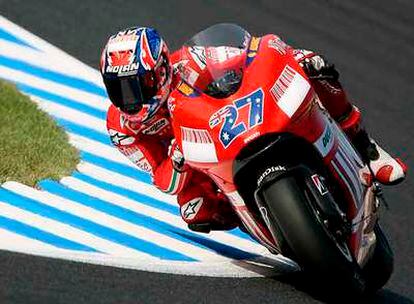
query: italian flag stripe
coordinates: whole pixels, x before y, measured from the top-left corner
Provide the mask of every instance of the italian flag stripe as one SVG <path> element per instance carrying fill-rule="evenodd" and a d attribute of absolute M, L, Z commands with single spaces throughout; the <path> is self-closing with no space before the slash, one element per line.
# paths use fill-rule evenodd
<path fill-rule="evenodd" d="M 175 193 L 177 191 L 179 183 L 180 177 L 180 173 L 178 171 L 174 170 L 173 169 L 173 173 L 170 184 L 168 188 L 165 192 L 171 194 Z"/>
<path fill-rule="evenodd" d="M 186 179 L 187 173 L 188 172 L 184 172 L 180 173 L 179 171 L 173 170 L 173 173 L 170 184 L 168 188 L 165 192 L 173 195 L 180 191 L 184 185 Z"/>

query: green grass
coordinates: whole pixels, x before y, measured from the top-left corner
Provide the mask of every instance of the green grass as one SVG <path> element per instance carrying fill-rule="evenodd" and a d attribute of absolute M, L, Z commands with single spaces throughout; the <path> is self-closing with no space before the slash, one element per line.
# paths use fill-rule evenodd
<path fill-rule="evenodd" d="M 17 181 L 27 185 L 34 186 L 39 181 L 46 178 L 59 179 L 64 176 L 70 175 L 79 161 L 79 154 L 77 150 L 68 143 L 68 138 L 63 129 L 57 126 L 53 119 L 44 112 L 38 109 L 37 105 L 26 96 L 21 94 L 14 86 L 1 80 L 0 82 L 0 184 L 6 181 Z"/>

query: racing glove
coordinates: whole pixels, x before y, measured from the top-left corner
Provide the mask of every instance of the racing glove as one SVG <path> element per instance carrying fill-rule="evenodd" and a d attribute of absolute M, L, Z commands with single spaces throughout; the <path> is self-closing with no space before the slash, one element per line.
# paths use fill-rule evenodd
<path fill-rule="evenodd" d="M 301 66 L 310 79 L 316 79 L 325 80 L 323 79 L 332 80 L 338 80 L 339 74 L 334 65 L 328 62 L 323 56 L 319 55 L 315 55 L 308 58 L 303 59 L 300 63 Z"/>

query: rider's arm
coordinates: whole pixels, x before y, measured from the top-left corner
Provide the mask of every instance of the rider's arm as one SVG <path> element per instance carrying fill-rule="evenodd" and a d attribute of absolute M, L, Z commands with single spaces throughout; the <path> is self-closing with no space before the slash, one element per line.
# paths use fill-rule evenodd
<path fill-rule="evenodd" d="M 300 49 L 293 50 L 296 61 L 299 63 L 309 78 L 315 91 L 322 103 L 334 119 L 339 122 L 347 118 L 354 110 L 345 93 L 339 80 L 339 74 L 334 65 L 329 62 L 325 57 L 312 51 Z"/>
<path fill-rule="evenodd" d="M 295 59 L 301 66 L 304 70 L 310 79 L 329 80 L 337 81 L 339 77 L 339 74 L 334 65 L 331 63 L 322 55 L 309 50 L 301 49 L 294 49 L 293 51 Z"/>
<path fill-rule="evenodd" d="M 166 193 L 174 195 L 179 193 L 184 187 L 189 180 L 189 170 L 183 166 L 176 165 L 176 157 L 174 154 L 174 146 L 167 150 L 160 142 L 148 137 L 149 138 L 144 138 L 138 141 L 136 145 L 140 150 L 150 165 L 152 170 L 152 176 L 154 185 L 162 191 Z"/>
<path fill-rule="evenodd" d="M 136 134 L 120 124 L 120 117 L 119 113 L 112 105 L 108 112 L 107 123 L 107 127 L 111 140 L 115 147 L 139 168 L 144 171 L 150 174 L 153 180 L 154 185 L 158 187 L 161 191 L 171 194 L 176 194 L 180 192 L 188 180 L 189 172 L 183 167 L 177 166 L 176 155 L 178 153 L 173 153 L 175 149 L 171 149 L 171 154 L 168 150 L 160 141 L 154 138 L 140 134 Z"/>

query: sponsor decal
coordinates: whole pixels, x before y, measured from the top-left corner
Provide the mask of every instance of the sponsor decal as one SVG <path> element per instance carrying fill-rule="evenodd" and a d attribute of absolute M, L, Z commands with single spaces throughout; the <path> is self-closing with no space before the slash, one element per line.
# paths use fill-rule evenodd
<path fill-rule="evenodd" d="M 322 143 L 324 147 L 327 147 L 330 142 L 331 142 L 332 136 L 332 132 L 330 128 L 329 129 L 329 125 L 328 127 L 325 134 L 322 138 Z"/>
<path fill-rule="evenodd" d="M 150 135 L 156 134 L 159 132 L 168 125 L 169 125 L 169 121 L 165 118 L 161 118 L 155 122 L 147 128 L 142 131 L 143 134 Z"/>
<path fill-rule="evenodd" d="M 199 73 L 198 73 L 193 69 L 189 66 L 187 65 L 181 69 L 182 71 L 182 76 L 185 81 L 192 86 L 194 85 L 194 84 L 197 80 L 199 76 Z"/>
<path fill-rule="evenodd" d="M 315 174 L 316 175 L 312 175 L 311 178 L 315 186 L 318 190 L 321 195 L 324 195 L 329 192 L 328 191 L 327 187 L 324 185 L 323 180 L 319 175 Z"/>
<path fill-rule="evenodd" d="M 137 33 L 143 28 L 136 28 L 134 29 L 129 29 L 122 31 L 120 31 L 116 34 L 118 35 L 113 36 L 110 41 L 113 42 L 121 42 L 133 40 L 131 41 L 137 41 Z"/>
<path fill-rule="evenodd" d="M 289 118 L 292 117 L 297 110 L 301 105 L 303 101 L 307 95 L 311 87 L 307 80 L 287 64 L 279 77 L 275 82 L 272 87 L 270 91 L 278 106 Z"/>
<path fill-rule="evenodd" d="M 300 61 L 307 57 L 313 57 L 310 55 L 314 55 L 314 52 L 308 50 L 302 49 L 295 49 L 293 52 L 295 60 L 298 61 Z"/>
<path fill-rule="evenodd" d="M 268 42 L 268 47 L 271 48 L 275 49 L 279 54 L 284 55 L 286 54 L 286 51 L 288 47 L 286 43 L 279 38 L 274 38 L 276 39 L 270 39 Z"/>
<path fill-rule="evenodd" d="M 111 73 L 118 73 L 116 74 L 121 75 L 125 76 L 127 74 L 131 74 L 135 73 L 138 69 L 139 67 L 139 63 L 131 63 L 133 64 L 110 66 L 112 65 L 108 65 L 106 69 L 106 72 Z"/>
<path fill-rule="evenodd" d="M 285 93 L 286 91 L 293 81 L 296 74 L 296 71 L 288 65 L 286 65 L 286 66 L 277 80 L 274 84 L 271 89 L 271 93 L 276 100 L 280 100 Z"/>
<path fill-rule="evenodd" d="M 180 208 L 181 210 L 182 217 L 187 220 L 191 220 L 195 218 L 201 207 L 203 203 L 203 199 L 202 197 L 198 197 L 191 200 L 185 204 Z"/>
<path fill-rule="evenodd" d="M 259 47 L 260 41 L 261 39 L 258 37 L 252 37 L 250 45 L 250 49 L 248 50 L 253 51 L 257 51 Z"/>
<path fill-rule="evenodd" d="M 279 166 L 272 166 L 268 168 L 262 173 L 257 181 L 257 185 L 260 186 L 264 178 L 268 176 L 270 174 L 275 172 L 286 171 L 286 168 L 287 167 L 278 165 Z"/>
<path fill-rule="evenodd" d="M 176 99 L 175 98 L 170 96 L 167 101 L 167 106 L 170 113 L 171 115 L 174 110 L 176 105 L 175 104 Z"/>
<path fill-rule="evenodd" d="M 244 139 L 244 143 L 247 143 L 251 141 L 259 136 L 260 136 L 261 133 L 258 131 L 250 135 L 246 138 Z"/>
<path fill-rule="evenodd" d="M 228 115 L 230 110 L 229 111 L 230 106 L 226 106 L 220 109 L 211 116 L 209 121 L 209 125 L 211 129 L 213 128 L 223 121 Z"/>
<path fill-rule="evenodd" d="M 135 54 L 136 44 L 138 40 L 137 30 L 129 30 L 120 33 L 113 37 L 109 40 L 107 48 L 108 58 L 108 65 L 105 71 L 108 73 L 116 73 L 119 75 L 133 74 L 137 71 L 139 67 L 139 63 L 135 62 Z"/>
<path fill-rule="evenodd" d="M 341 179 L 346 187 L 351 197 L 355 203 L 355 208 L 359 209 L 361 204 L 364 191 L 361 179 L 360 174 L 365 165 L 360 158 L 356 153 L 354 149 L 345 135 L 339 128 L 339 127 L 334 124 L 332 126 L 336 135 L 336 137 L 339 141 L 338 148 L 331 163 L 338 175 Z"/>
<path fill-rule="evenodd" d="M 332 85 L 329 81 L 325 80 L 321 80 L 320 82 L 325 88 L 327 90 L 331 93 L 336 95 L 341 94 L 342 94 L 343 90 Z"/>
<path fill-rule="evenodd" d="M 225 62 L 234 57 L 236 57 L 242 54 L 243 52 L 241 49 L 234 47 L 220 46 L 222 47 L 209 47 L 207 50 L 207 55 L 209 59 L 213 62 L 217 63 L 221 63 Z"/>
<path fill-rule="evenodd" d="M 206 66 L 206 55 L 205 48 L 200 46 L 192 46 L 194 47 L 189 47 L 189 51 L 192 57 L 195 62 L 200 68 L 203 71 Z"/>
<path fill-rule="evenodd" d="M 138 168 L 145 172 L 152 174 L 152 168 L 149 162 L 145 157 L 141 150 L 137 147 L 125 148 L 127 147 L 120 147 L 120 149 L 123 153 L 123 154 L 127 156 L 129 160 L 136 164 Z"/>
<path fill-rule="evenodd" d="M 210 128 L 213 128 L 221 123 L 221 128 L 219 134 L 219 140 L 225 148 L 226 148 L 239 136 L 259 125 L 263 122 L 264 100 L 264 91 L 260 88 L 246 96 L 234 101 L 232 105 L 227 105 L 219 110 L 210 117 L 209 124 Z M 244 119 L 238 123 L 236 123 L 240 115 L 238 111 L 247 106 L 249 110 L 247 119 Z"/>
<path fill-rule="evenodd" d="M 194 91 L 194 89 L 187 84 L 183 82 L 181 82 L 177 89 L 183 94 L 187 96 L 190 96 Z"/>
<path fill-rule="evenodd" d="M 185 141 L 195 143 L 213 143 L 213 142 L 208 131 L 203 129 L 195 129 L 183 127 L 181 127 L 182 140 Z"/>
<path fill-rule="evenodd" d="M 248 60 L 247 61 L 247 65 L 250 64 L 257 54 L 257 50 L 258 51 L 261 39 L 262 38 L 256 37 L 252 37 L 251 40 L 248 52 L 247 53 Z"/>
<path fill-rule="evenodd" d="M 317 149 L 323 157 L 327 156 L 332 149 L 334 145 L 335 139 L 334 141 L 335 136 L 334 136 L 332 128 L 329 123 L 328 120 L 324 120 L 326 121 L 326 126 L 322 134 L 316 141 L 314 144 Z"/>
<path fill-rule="evenodd" d="M 229 199 L 233 206 L 238 207 L 244 207 L 245 205 L 243 199 L 237 191 L 233 191 L 235 192 L 226 193 L 226 195 Z"/>
<path fill-rule="evenodd" d="M 110 137 L 112 143 L 117 146 L 128 145 L 134 143 L 135 139 L 134 137 L 130 136 L 112 129 L 109 129 L 109 133 Z"/>
<path fill-rule="evenodd" d="M 211 163 L 218 162 L 215 146 L 209 132 L 203 129 L 196 129 L 184 127 L 181 127 L 181 133 L 183 153 L 186 160 L 197 162 L 202 162 Z"/>

